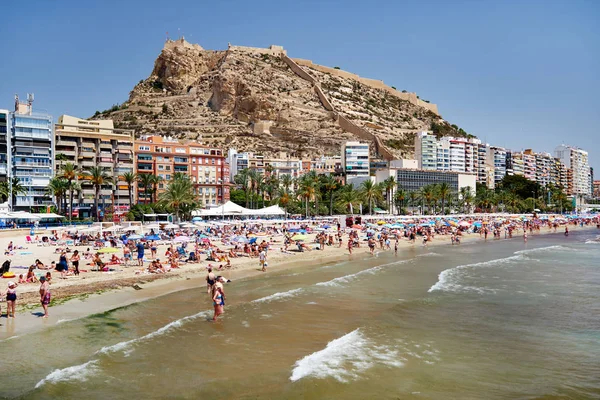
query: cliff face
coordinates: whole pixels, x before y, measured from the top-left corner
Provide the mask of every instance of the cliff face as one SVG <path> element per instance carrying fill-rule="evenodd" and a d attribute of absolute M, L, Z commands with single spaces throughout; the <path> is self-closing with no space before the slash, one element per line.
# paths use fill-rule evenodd
<path fill-rule="evenodd" d="M 281 48 L 263 49 L 232 47 L 226 51 L 212 51 L 180 40 L 167 42 L 156 61 L 151 75 L 137 84 L 131 92 L 127 102 L 92 117 L 113 118 L 116 126 L 135 130 L 137 135 L 154 133 L 199 140 L 212 146 L 233 147 L 241 151 L 253 151 L 268 155 L 282 150 L 299 157 L 339 154 L 341 143 L 350 140 L 365 140 L 348 131 L 348 123 L 340 124 L 340 116 L 377 137 L 380 147 L 384 145 L 387 156 L 408 157 L 412 155 L 414 132 L 430 130 L 432 125 L 441 126 L 451 134 L 461 135 L 432 111 L 353 78 L 329 73 L 302 65 L 308 76 L 297 69 L 293 72 Z M 317 94 L 316 84 L 321 88 L 321 99 Z"/>

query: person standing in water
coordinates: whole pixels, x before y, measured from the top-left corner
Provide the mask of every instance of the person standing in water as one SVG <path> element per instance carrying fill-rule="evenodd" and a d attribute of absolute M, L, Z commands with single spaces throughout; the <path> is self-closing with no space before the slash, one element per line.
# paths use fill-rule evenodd
<path fill-rule="evenodd" d="M 213 285 L 215 284 L 215 276 L 213 272 L 211 267 L 208 268 L 208 273 L 206 277 L 207 285 L 207 293 L 210 294 L 211 294 L 213 289 Z"/>
<path fill-rule="evenodd" d="M 15 283 L 11 281 L 12 282 L 8 282 L 8 288 L 6 293 L 7 311 L 7 318 L 11 318 L 11 311 L 12 313 L 12 318 L 15 318 L 15 305 L 17 296 L 16 293 L 16 287 L 19 285 Z"/>
<path fill-rule="evenodd" d="M 49 287 L 49 284 L 44 276 L 43 276 L 39 278 L 41 285 L 39 290 L 40 296 L 40 301 L 42 306 L 44 310 L 44 314 L 43 318 L 48 318 L 48 306 L 50 303 L 51 299 L 51 295 Z"/>
<path fill-rule="evenodd" d="M 218 317 L 224 313 L 225 295 L 223 289 L 223 285 L 221 281 L 221 277 L 218 277 L 213 287 L 213 294 L 212 298 L 213 300 L 214 312 L 213 321 L 216 321 Z"/>

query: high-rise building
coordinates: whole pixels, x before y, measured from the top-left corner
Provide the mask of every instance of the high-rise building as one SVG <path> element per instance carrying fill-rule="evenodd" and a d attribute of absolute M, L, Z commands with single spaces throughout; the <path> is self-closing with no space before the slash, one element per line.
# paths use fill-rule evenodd
<path fill-rule="evenodd" d="M 369 144 L 357 142 L 347 142 L 342 145 L 342 154 L 341 152 L 342 164 L 346 177 L 346 182 L 358 184 L 363 181 L 369 178 L 370 174 L 369 148 Z"/>
<path fill-rule="evenodd" d="M 10 114 L 8 110 L 4 110 L 0 109 L 0 181 L 6 181 L 7 179 L 9 168 L 8 161 L 9 163 L 10 135 Z"/>
<path fill-rule="evenodd" d="M 54 142 L 52 116 L 44 113 L 34 113 L 32 107 L 33 95 L 28 95 L 27 102 L 22 102 L 15 98 L 15 111 L 11 113 L 10 156 L 10 172 L 9 176 L 18 178 L 23 191 L 15 193 L 11 191 L 16 199 L 12 206 L 13 210 L 31 210 L 48 206 L 52 204 L 52 200 L 48 193 L 47 189 L 54 172 Z"/>
<path fill-rule="evenodd" d="M 487 150 L 487 156 L 486 163 L 488 167 L 493 168 L 494 187 L 505 177 L 507 172 L 506 167 L 507 152 L 505 149 L 500 147 L 490 146 Z"/>
<path fill-rule="evenodd" d="M 567 170 L 567 184 L 566 191 L 568 195 L 581 196 L 587 196 L 591 193 L 590 180 L 590 169 L 588 161 L 588 152 L 581 149 L 566 145 L 557 146 L 555 150 L 555 155 L 565 166 Z"/>
<path fill-rule="evenodd" d="M 417 161 L 420 169 L 429 170 L 437 170 L 438 166 L 437 141 L 436 137 L 426 132 L 420 132 L 415 137 L 415 158 Z"/>
<path fill-rule="evenodd" d="M 115 206 L 115 210 L 127 211 L 130 206 L 128 186 L 123 179 L 124 173 L 134 173 L 134 133 L 130 130 L 115 129 L 112 120 L 86 120 L 66 115 L 61 115 L 55 128 L 56 173 L 59 174 L 62 167 L 65 163 L 69 162 L 77 166 L 80 173 L 95 167 L 101 167 L 112 180 L 101 188 L 99 194 L 99 207 L 103 210 L 110 206 Z M 81 188 L 74 200 L 73 211 L 76 216 L 85 217 L 97 215 L 93 209 L 95 196 L 95 188 L 87 179 L 78 180 Z M 135 184 L 132 189 L 135 193 Z"/>
<path fill-rule="evenodd" d="M 205 146 L 199 143 L 191 142 L 183 142 L 169 137 L 153 136 L 147 136 L 135 141 L 136 169 L 137 174 L 151 174 L 162 178 L 156 189 L 156 196 L 163 192 L 176 173 L 182 173 L 188 175 L 193 183 L 197 194 L 203 206 L 221 204 L 229 200 L 229 189 L 230 175 L 229 166 L 222 150 Z M 151 192 L 146 193 L 146 188 L 138 186 L 138 202 L 150 202 L 154 200 Z"/>

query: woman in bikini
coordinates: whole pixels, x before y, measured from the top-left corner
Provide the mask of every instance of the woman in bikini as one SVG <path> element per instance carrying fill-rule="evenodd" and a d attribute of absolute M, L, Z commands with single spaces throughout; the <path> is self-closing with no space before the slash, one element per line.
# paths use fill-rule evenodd
<path fill-rule="evenodd" d="M 213 321 L 216 321 L 218 316 L 224 313 L 224 296 L 223 291 L 221 286 L 217 285 L 213 285 L 213 298 L 214 312 Z"/>
<path fill-rule="evenodd" d="M 70 258 L 70 262 L 71 261 L 74 268 L 74 275 L 79 275 L 79 266 L 80 256 L 78 250 L 75 250 Z"/>

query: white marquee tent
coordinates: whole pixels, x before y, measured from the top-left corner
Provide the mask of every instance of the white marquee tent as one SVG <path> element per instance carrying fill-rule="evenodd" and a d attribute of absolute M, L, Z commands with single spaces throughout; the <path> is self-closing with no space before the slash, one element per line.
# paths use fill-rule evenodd
<path fill-rule="evenodd" d="M 192 212 L 192 216 L 202 217 L 205 216 L 279 216 L 285 215 L 285 211 L 277 205 L 267 207 L 260 209 L 248 209 L 230 201 L 220 206 L 208 209 L 203 209 Z"/>

